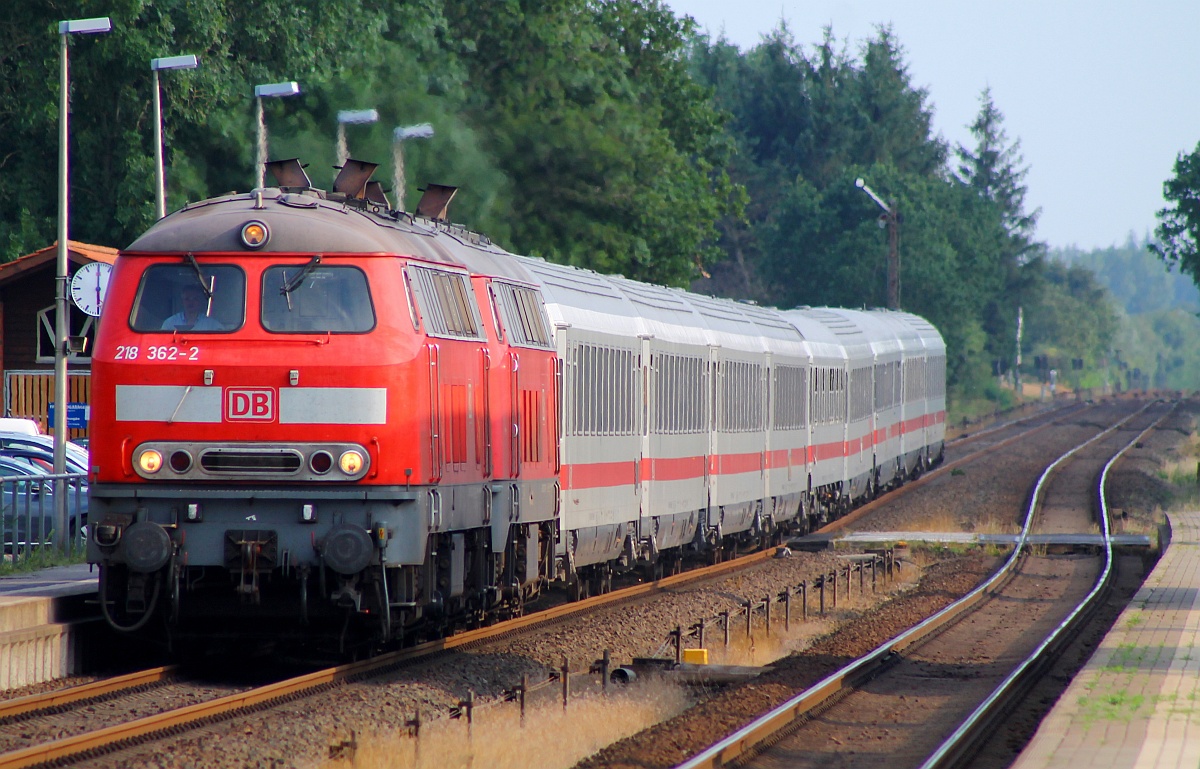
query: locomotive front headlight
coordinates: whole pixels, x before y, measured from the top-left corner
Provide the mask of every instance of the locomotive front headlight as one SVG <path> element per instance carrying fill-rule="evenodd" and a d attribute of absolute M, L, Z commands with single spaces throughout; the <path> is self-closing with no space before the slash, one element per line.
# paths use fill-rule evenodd
<path fill-rule="evenodd" d="M 266 225 L 262 222 L 255 220 L 246 223 L 242 228 L 240 234 L 241 240 L 244 246 L 251 249 L 256 249 L 265 245 L 270 240 L 270 232 Z"/>
<path fill-rule="evenodd" d="M 347 450 L 340 455 L 339 462 L 339 466 L 342 472 L 347 475 L 355 475 L 361 471 L 364 465 L 364 458 L 362 454 L 356 450 Z"/>
<path fill-rule="evenodd" d="M 143 472 L 152 474 L 158 472 L 163 463 L 163 459 L 162 455 L 159 451 L 152 449 L 147 449 L 138 456 L 138 463 L 139 467 Z"/>

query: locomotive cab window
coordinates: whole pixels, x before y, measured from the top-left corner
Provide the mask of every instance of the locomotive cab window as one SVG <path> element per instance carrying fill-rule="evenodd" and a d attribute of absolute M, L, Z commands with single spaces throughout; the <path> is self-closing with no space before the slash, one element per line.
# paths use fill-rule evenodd
<path fill-rule="evenodd" d="M 153 332 L 226 333 L 240 329 L 244 322 L 245 294 L 245 273 L 235 264 L 185 263 L 152 264 L 143 274 L 130 316 L 130 325 L 133 330 L 145 333 Z"/>
<path fill-rule="evenodd" d="M 366 333 L 375 327 L 375 317 L 367 276 L 358 267 L 318 265 L 316 258 L 308 263 L 271 266 L 264 271 L 262 283 L 262 325 L 267 331 L 278 333 Z"/>

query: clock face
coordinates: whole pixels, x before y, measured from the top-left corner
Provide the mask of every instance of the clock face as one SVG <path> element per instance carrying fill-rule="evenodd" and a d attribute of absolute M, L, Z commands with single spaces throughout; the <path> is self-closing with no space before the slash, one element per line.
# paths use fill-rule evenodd
<path fill-rule="evenodd" d="M 112 269 L 111 265 L 100 262 L 94 262 L 82 266 L 78 269 L 72 279 L 71 286 L 71 296 L 76 305 L 85 313 L 91 316 L 97 317 L 101 314 L 107 293 L 108 284 Z"/>

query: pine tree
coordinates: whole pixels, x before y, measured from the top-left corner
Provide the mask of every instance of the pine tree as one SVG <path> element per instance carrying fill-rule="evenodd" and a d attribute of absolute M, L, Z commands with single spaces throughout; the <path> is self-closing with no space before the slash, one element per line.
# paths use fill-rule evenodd
<path fill-rule="evenodd" d="M 1032 240 L 1040 210 L 1026 213 L 1024 209 L 1026 191 L 1023 182 L 1028 172 L 1021 154 L 1019 139 L 1010 144 L 1003 126 L 1004 116 L 995 105 L 990 88 L 983 89 L 980 99 L 981 106 L 977 117 L 970 129 L 977 142 L 974 153 L 961 145 L 957 147 L 959 179 L 983 198 L 999 206 L 1005 231 L 1019 247 L 1017 255 L 1023 256 L 1033 244 Z"/>

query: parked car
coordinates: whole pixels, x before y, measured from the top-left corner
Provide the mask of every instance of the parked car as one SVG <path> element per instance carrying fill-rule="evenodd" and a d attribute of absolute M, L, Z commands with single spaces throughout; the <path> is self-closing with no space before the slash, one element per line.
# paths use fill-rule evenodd
<path fill-rule="evenodd" d="M 37 435 L 41 434 L 39 425 L 35 420 L 26 418 L 5 417 L 0 419 L 0 432 L 10 432 L 28 435 Z"/>
<path fill-rule="evenodd" d="M 49 477 L 52 473 L 46 468 L 46 461 L 42 456 L 10 455 L 0 451 L 0 516 L 3 522 L 3 540 L 5 552 L 10 552 L 29 542 L 37 544 L 49 541 L 58 527 L 55 500 L 55 482 Z M 68 531 L 73 538 L 80 535 L 87 522 L 88 502 L 86 477 L 67 480 Z"/>
<path fill-rule="evenodd" d="M 53 468 L 54 440 L 52 436 L 20 434 L 0 431 L 0 455 L 48 456 Z M 67 472 L 86 474 L 88 470 L 89 456 L 87 449 L 68 440 L 66 447 Z"/>

